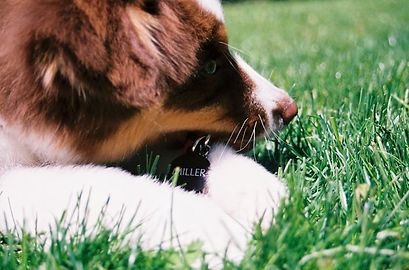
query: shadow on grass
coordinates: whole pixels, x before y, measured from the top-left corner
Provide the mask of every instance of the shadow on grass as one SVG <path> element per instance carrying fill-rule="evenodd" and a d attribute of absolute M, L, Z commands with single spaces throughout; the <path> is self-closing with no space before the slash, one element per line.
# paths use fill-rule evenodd
<path fill-rule="evenodd" d="M 263 142 L 258 143 L 254 151 L 257 161 L 272 173 L 277 173 L 279 168 L 284 168 L 289 162 L 309 156 L 310 147 L 307 144 L 305 138 L 307 132 L 299 118 L 298 118 L 281 132 L 270 139 Z M 249 153 L 253 155 L 253 152 Z"/>

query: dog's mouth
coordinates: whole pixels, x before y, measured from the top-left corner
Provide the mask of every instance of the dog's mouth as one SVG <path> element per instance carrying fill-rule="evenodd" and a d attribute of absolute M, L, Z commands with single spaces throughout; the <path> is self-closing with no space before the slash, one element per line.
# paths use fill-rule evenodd
<path fill-rule="evenodd" d="M 161 136 L 154 141 L 148 144 L 152 147 L 156 149 L 162 149 L 171 151 L 175 151 L 187 152 L 191 148 L 192 148 L 196 141 L 201 138 L 210 135 L 210 146 L 217 144 L 221 144 L 230 146 L 238 152 L 246 152 L 250 150 L 254 145 L 254 141 L 252 138 L 248 138 L 232 133 L 213 132 L 199 131 L 179 131 L 165 134 Z"/>
<path fill-rule="evenodd" d="M 150 171 L 149 168 L 152 164 L 154 158 L 159 155 L 159 161 L 156 165 L 155 173 L 163 174 L 168 171 L 169 166 L 175 158 L 187 153 L 193 146 L 196 141 L 204 136 L 210 135 L 211 137 L 209 142 L 210 148 L 216 144 L 228 145 L 233 148 L 238 152 L 245 152 L 250 151 L 254 144 L 254 140 L 227 133 L 200 131 L 179 131 L 170 133 L 163 134 L 152 141 L 147 142 L 146 146 L 141 148 L 138 152 L 124 160 L 113 164 L 116 167 L 120 167 L 125 170 L 134 174 L 140 174 L 137 164 L 140 164 L 145 170 Z"/>

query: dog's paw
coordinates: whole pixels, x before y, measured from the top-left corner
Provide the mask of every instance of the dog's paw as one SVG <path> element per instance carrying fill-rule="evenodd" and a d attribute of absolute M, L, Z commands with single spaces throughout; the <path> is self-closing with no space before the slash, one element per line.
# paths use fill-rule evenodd
<path fill-rule="evenodd" d="M 230 148 L 225 146 L 220 145 L 213 148 L 209 156 L 211 164 L 208 174 L 207 185 L 208 196 L 218 204 L 230 215 L 246 226 L 251 226 L 262 218 L 262 228 L 268 228 L 273 220 L 282 200 L 288 195 L 287 187 L 272 174 L 259 164 L 247 157 L 238 154 Z"/>

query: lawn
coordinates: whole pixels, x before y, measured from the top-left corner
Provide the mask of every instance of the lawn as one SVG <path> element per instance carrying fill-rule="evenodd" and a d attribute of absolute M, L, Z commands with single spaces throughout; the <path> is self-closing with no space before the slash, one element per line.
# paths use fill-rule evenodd
<path fill-rule="evenodd" d="M 281 133 L 269 141 L 262 141 L 256 147 L 256 155 L 259 161 L 287 182 L 291 196 L 280 211 L 275 223 L 268 232 L 262 233 L 256 228 L 243 261 L 239 264 L 225 262 L 225 269 L 409 269 L 409 30 L 409 0 L 342 0 L 336 1 L 254 1 L 225 4 L 225 13 L 231 44 L 250 64 L 280 87 L 287 89 L 297 102 L 300 109 L 299 116 Z M 175 250 L 145 251 L 122 245 L 123 236 L 102 230 L 95 238 L 80 236 L 67 243 L 61 235 L 55 237 L 48 251 L 44 251 L 44 244 L 26 235 L 19 240 L 13 236 L 5 236 L 0 245 L 0 269 L 27 269 L 36 267 L 50 269 L 186 269 L 188 262 L 202 256 L 196 244 L 182 254 Z"/>

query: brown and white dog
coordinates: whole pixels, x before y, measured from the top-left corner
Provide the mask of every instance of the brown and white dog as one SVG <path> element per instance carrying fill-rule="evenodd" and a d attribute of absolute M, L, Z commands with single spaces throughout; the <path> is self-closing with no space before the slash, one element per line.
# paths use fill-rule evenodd
<path fill-rule="evenodd" d="M 101 209 L 110 198 L 105 210 L 104 226 L 113 226 L 121 214 L 123 224 L 139 225 L 143 245 L 149 249 L 177 235 L 182 246 L 198 239 L 204 242 L 205 250 L 223 253 L 230 244 L 228 255 L 232 257 L 241 254 L 247 239 L 247 229 L 264 214 L 264 221 L 269 222 L 286 192 L 285 186 L 261 166 L 225 147 L 215 147 L 210 154 L 211 167 L 208 175 L 206 195 L 199 195 L 153 181 L 150 176 L 133 176 L 116 168 L 106 168 L 103 164 L 122 160 L 147 144 L 175 137 L 182 141 L 188 132 L 212 133 L 220 136 L 239 136 L 246 141 L 266 132 L 279 130 L 297 114 L 297 106 L 287 93 L 268 82 L 229 49 L 221 3 L 217 0 L 25 0 L 0 0 L 0 211 L 5 220 L 0 222 L 0 231 L 23 227 L 29 231 L 47 231 L 65 211 L 77 211 L 87 217 L 89 227 L 98 222 Z M 77 206 L 77 195 L 89 193 L 89 197 Z"/>

